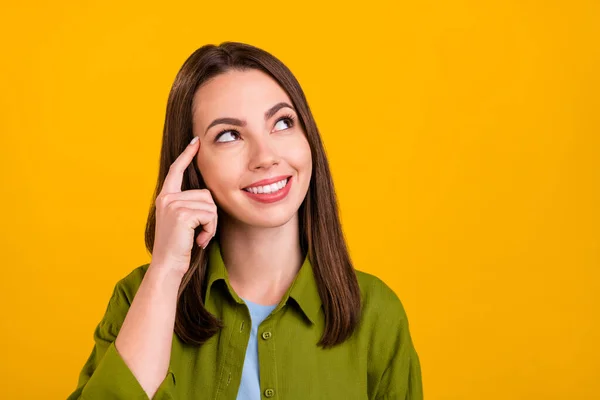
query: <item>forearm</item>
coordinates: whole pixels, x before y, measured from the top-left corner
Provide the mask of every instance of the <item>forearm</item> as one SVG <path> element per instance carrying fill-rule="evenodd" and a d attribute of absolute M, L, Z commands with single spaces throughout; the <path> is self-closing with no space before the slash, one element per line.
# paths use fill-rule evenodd
<path fill-rule="evenodd" d="M 177 297 L 182 275 L 170 269 L 157 266 L 151 264 L 148 269 L 133 300 L 115 341 L 115 347 L 148 396 L 152 398 L 168 372 L 174 327 Z"/>

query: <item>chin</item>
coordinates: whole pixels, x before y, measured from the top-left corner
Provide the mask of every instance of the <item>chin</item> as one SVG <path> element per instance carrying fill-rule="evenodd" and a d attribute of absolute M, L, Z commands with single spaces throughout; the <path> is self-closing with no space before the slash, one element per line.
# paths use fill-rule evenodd
<path fill-rule="evenodd" d="M 297 210 L 288 210 L 283 208 L 279 210 L 272 210 L 260 212 L 248 213 L 244 215 L 233 215 L 234 218 L 243 223 L 254 227 L 267 228 L 273 228 L 282 226 L 286 224 L 295 217 L 297 216 Z"/>
<path fill-rule="evenodd" d="M 237 198 L 235 202 L 232 202 L 227 205 L 223 204 L 220 206 L 232 220 L 248 226 L 264 228 L 272 228 L 279 227 L 284 225 L 297 216 L 298 210 L 301 203 L 288 197 L 288 201 L 275 205 L 276 204 L 265 205 L 259 204 L 258 207 L 249 199 L 245 198 L 246 195 L 242 194 L 243 198 Z"/>

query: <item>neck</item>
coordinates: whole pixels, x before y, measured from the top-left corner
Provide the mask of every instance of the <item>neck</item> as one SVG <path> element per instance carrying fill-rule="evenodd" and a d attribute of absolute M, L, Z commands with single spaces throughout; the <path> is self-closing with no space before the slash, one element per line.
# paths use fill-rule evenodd
<path fill-rule="evenodd" d="M 223 260 L 227 270 L 230 282 L 234 290 L 239 296 L 259 304 L 270 305 L 278 303 L 293 281 L 304 260 L 300 246 L 298 213 L 283 225 L 271 228 L 258 227 L 246 225 L 227 217 L 222 218 L 219 235 L 219 243 Z"/>

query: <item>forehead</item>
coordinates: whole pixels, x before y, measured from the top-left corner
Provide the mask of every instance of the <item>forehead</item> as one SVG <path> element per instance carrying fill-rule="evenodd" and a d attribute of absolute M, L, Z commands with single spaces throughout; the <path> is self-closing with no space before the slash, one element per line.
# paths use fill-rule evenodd
<path fill-rule="evenodd" d="M 208 123 L 208 119 L 220 117 L 237 117 L 244 118 L 255 114 L 261 117 L 268 108 L 281 101 L 291 102 L 290 98 L 274 79 L 262 71 L 251 69 L 243 71 L 232 70 L 218 75 L 202 85 L 196 92 L 194 96 L 194 118 L 196 122 Z"/>

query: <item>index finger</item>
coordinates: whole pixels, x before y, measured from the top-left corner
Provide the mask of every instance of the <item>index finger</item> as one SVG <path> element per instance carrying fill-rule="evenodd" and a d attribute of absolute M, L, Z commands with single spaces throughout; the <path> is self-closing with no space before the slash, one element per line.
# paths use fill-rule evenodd
<path fill-rule="evenodd" d="M 196 135 L 184 150 L 171 165 L 162 187 L 161 193 L 174 193 L 181 192 L 183 174 L 186 169 L 194 158 L 199 148 L 199 137 Z"/>

